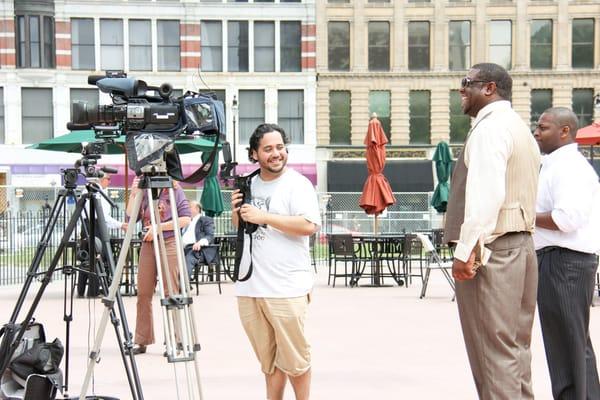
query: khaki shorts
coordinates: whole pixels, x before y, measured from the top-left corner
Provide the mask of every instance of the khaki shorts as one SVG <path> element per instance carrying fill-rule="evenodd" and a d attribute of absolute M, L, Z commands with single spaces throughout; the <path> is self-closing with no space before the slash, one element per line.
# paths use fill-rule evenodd
<path fill-rule="evenodd" d="M 261 366 L 262 371 L 268 375 L 273 374 L 275 366 L 290 376 L 300 376 L 309 370 L 311 365 L 310 347 L 304 335 L 304 323 L 310 298 L 310 294 L 301 297 L 287 298 L 264 298 L 238 297 L 238 304 L 241 321 Z"/>

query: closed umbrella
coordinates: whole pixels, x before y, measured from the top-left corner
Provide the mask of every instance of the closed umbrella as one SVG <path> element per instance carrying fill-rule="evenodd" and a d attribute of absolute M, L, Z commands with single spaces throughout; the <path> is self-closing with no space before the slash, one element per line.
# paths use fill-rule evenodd
<path fill-rule="evenodd" d="M 449 178 L 451 173 L 452 157 L 448 144 L 442 140 L 437 146 L 432 160 L 435 162 L 436 172 L 438 183 L 433 194 L 431 202 L 431 206 L 441 213 L 446 212 L 450 189 Z"/>
<path fill-rule="evenodd" d="M 386 137 L 381 124 L 375 115 L 369 123 L 367 134 L 364 140 L 366 147 L 366 159 L 368 172 L 368 176 L 363 188 L 362 194 L 359 200 L 359 206 L 364 209 L 367 214 L 375 216 L 375 234 L 378 230 L 377 221 L 377 216 L 383 212 L 388 206 L 395 204 L 396 200 L 392 192 L 389 182 L 383 174 L 386 158 L 385 146 L 388 141 Z"/>
<path fill-rule="evenodd" d="M 221 215 L 224 209 L 224 202 L 219 182 L 217 178 L 218 164 L 216 161 L 212 166 L 208 175 L 204 180 L 204 184 L 201 199 L 202 208 L 207 216 L 213 217 Z M 202 160 L 203 162 L 207 161 L 210 156 L 210 152 L 206 152 L 202 154 Z"/>

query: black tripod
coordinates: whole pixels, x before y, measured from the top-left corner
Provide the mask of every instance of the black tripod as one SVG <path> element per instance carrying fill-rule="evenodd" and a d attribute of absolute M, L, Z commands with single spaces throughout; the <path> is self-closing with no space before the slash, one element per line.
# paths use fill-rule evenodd
<path fill-rule="evenodd" d="M 0 355 L 0 377 L 4 374 L 27 328 L 32 321 L 36 309 L 55 271 L 60 270 L 71 279 L 70 305 L 67 305 L 67 283 L 65 279 L 65 295 L 64 318 L 66 325 L 65 356 L 65 382 L 62 389 L 64 398 L 68 398 L 69 354 L 70 324 L 72 317 L 72 307 L 74 282 L 73 271 L 97 274 L 104 293 L 108 293 L 110 284 L 108 275 L 113 276 L 115 266 L 101 203 L 98 195 L 104 196 L 108 202 L 112 204 L 95 181 L 99 175 L 93 166 L 94 162 L 89 162 L 89 158 L 99 158 L 84 155 L 83 162 L 75 165 L 86 165 L 87 191 L 79 196 L 76 190 L 76 183 L 79 172 L 78 168 L 64 170 L 65 184 L 53 206 L 27 274 L 27 278 L 22 289 L 6 329 L 12 331 L 8 337 L 16 333 L 7 353 Z M 142 390 L 134 357 L 131 350 L 133 346 L 121 297 L 117 292 L 116 297 L 119 317 L 111 304 L 110 311 L 110 319 L 115 331 L 133 400 L 143 400 Z M 65 216 L 66 203 L 69 198 L 76 199 L 76 205 L 63 234 L 59 245 L 46 272 L 38 272 L 57 222 L 61 215 Z M 67 256 L 66 250 L 77 246 L 70 240 L 77 226 L 80 222 L 88 244 L 86 255 L 84 249 L 78 250 L 79 259 L 83 261 L 81 269 L 70 265 L 61 268 L 57 266 L 61 259 Z M 41 275 L 41 285 L 19 327 L 16 323 L 33 280 Z M 100 254 L 98 254 L 96 247 L 97 239 L 99 239 Z M 87 396 L 87 399 L 97 399 L 106 397 Z"/>

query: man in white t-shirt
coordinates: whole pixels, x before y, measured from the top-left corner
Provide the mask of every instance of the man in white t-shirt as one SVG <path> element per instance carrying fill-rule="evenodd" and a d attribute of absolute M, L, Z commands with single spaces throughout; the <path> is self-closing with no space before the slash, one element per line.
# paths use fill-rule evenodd
<path fill-rule="evenodd" d="M 273 400 L 283 399 L 286 380 L 290 380 L 297 400 L 305 400 L 309 398 L 311 376 L 311 359 L 310 346 L 305 336 L 304 323 L 314 279 L 309 252 L 309 237 L 319 229 L 321 223 L 316 192 L 309 180 L 294 170 L 286 168 L 288 156 L 286 146 L 287 138 L 283 129 L 274 124 L 260 124 L 250 137 L 249 160 L 260 165 L 260 173 L 251 180 L 251 199 L 242 205 L 243 195 L 238 189 L 232 193 L 232 222 L 237 227 L 240 218 L 246 222 L 258 225 L 258 229 L 251 235 L 245 234 L 243 255 L 240 264 L 240 276 L 245 276 L 252 263 L 252 273 L 249 280 L 236 282 L 240 319 L 259 361 L 266 380 L 267 398 Z"/>

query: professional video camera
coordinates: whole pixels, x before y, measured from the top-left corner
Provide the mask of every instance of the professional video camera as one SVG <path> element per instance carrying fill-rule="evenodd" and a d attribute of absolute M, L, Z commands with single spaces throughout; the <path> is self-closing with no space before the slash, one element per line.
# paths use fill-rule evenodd
<path fill-rule="evenodd" d="M 208 163 L 212 164 L 215 160 L 220 138 L 225 132 L 224 110 L 222 102 L 216 99 L 215 94 L 201 94 L 189 91 L 179 98 L 172 97 L 172 85 L 165 83 L 159 86 L 150 86 L 144 81 L 131 78 L 121 71 L 110 71 L 105 75 L 89 75 L 88 83 L 97 86 L 102 92 L 111 94 L 113 104 L 90 107 L 86 102 L 73 102 L 73 121 L 67 124 L 69 130 L 95 129 L 97 138 L 114 139 L 123 134 L 127 135 L 126 145 L 130 167 L 140 174 L 143 167 L 155 165 L 166 160 L 168 173 L 175 179 L 187 182 L 197 182 L 208 175 L 195 173 L 187 178 L 183 178 L 178 154 L 173 144 L 174 140 L 203 136 L 210 136 L 214 138 L 215 145 Z M 211 170 L 204 164 L 202 170 Z"/>

